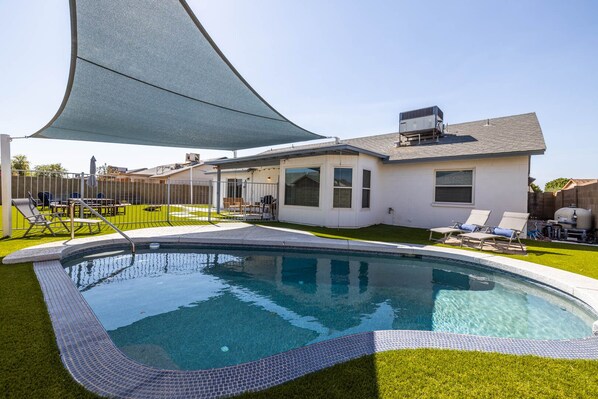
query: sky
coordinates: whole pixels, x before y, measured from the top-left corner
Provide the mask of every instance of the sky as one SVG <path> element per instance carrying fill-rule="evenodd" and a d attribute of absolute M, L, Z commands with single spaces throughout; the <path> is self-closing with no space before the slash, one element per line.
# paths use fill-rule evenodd
<path fill-rule="evenodd" d="M 442 109 L 449 124 L 531 112 L 537 113 L 548 148 L 545 155 L 532 157 L 531 174 L 540 186 L 557 177 L 598 178 L 598 135 L 596 119 L 598 106 L 598 1 L 521 0 L 517 1 L 427 1 L 271 0 L 188 0 L 189 5 L 221 50 L 251 86 L 277 110 L 296 124 L 321 135 L 350 138 L 398 131 L 399 112 L 435 105 Z M 18 137 L 29 135 L 43 127 L 55 114 L 63 98 L 68 77 L 70 56 L 70 29 L 68 0 L 0 0 L 0 133 Z M 185 152 L 199 152 L 203 159 L 233 155 L 227 151 L 211 151 L 194 148 L 167 148 L 58 140 L 14 138 L 11 149 L 12 155 L 25 154 L 32 165 L 60 163 L 72 172 L 88 171 L 90 156 L 95 155 L 98 163 L 133 168 L 147 167 L 184 161 Z M 238 156 L 253 154 L 264 149 L 240 150 Z"/>

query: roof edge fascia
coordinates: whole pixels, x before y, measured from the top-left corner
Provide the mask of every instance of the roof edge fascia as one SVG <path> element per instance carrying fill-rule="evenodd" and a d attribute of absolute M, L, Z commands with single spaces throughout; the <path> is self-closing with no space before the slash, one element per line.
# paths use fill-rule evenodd
<path fill-rule="evenodd" d="M 497 153 L 475 154 L 449 156 L 435 157 L 430 157 L 399 160 L 392 160 L 388 159 L 383 161 L 384 164 L 395 164 L 418 163 L 441 161 L 466 160 L 473 159 L 500 158 L 518 156 L 523 156 L 542 155 L 545 153 L 545 149 L 540 150 L 520 151 Z"/>
<path fill-rule="evenodd" d="M 381 154 L 358 147 L 346 144 L 339 145 L 336 145 L 306 149 L 299 149 L 290 151 L 278 152 L 270 154 L 265 153 L 237 158 L 229 158 L 220 160 L 206 161 L 205 164 L 218 166 L 240 162 L 250 161 L 264 159 L 274 159 L 278 158 L 282 159 L 294 156 L 313 154 L 324 155 L 319 153 L 324 153 L 333 150 L 347 150 L 372 156 L 383 160 L 388 159 L 388 155 Z"/>

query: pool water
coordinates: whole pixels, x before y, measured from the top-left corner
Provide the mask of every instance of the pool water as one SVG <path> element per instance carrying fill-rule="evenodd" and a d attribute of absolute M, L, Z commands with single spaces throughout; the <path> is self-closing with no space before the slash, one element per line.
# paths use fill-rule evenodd
<path fill-rule="evenodd" d="M 117 346 L 128 356 L 144 364 L 167 369 L 206 369 L 243 363 L 336 337 L 368 331 L 393 329 L 438 331 L 501 337 L 544 339 L 578 338 L 590 336 L 594 315 L 576 302 L 547 289 L 501 273 L 484 270 L 449 261 L 361 254 L 207 249 L 200 252 L 185 250 L 122 255 L 83 258 L 66 264 L 65 269 Z"/>

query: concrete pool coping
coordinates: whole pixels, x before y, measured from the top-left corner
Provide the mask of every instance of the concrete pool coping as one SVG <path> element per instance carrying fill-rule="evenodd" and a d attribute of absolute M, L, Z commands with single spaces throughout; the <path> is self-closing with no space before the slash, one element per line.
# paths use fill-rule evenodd
<path fill-rule="evenodd" d="M 80 251 L 127 244 L 119 235 L 109 235 L 79 239 L 68 242 L 56 242 L 28 248 L 9 255 L 4 259 L 5 263 L 34 262 L 36 274 L 40 283 L 52 322 L 63 363 L 77 381 L 89 390 L 105 396 L 150 398 L 165 397 L 190 397 L 213 398 L 233 395 L 248 391 L 261 390 L 354 358 L 387 350 L 411 348 L 435 348 L 484 351 L 523 355 L 527 354 L 556 358 L 571 358 L 598 359 L 598 337 L 570 340 L 534 340 L 486 337 L 424 331 L 376 331 L 343 337 L 292 350 L 252 362 L 218 369 L 186 371 L 155 369 L 131 360 L 115 347 L 107 333 L 63 269 L 59 260 Z M 187 226 L 153 228 L 126 232 L 139 244 L 155 242 L 189 244 L 196 243 L 218 245 L 254 245 L 283 248 L 324 249 L 438 257 L 471 263 L 519 275 L 562 291 L 582 301 L 598 313 L 598 280 L 552 268 L 492 254 L 429 246 L 326 239 L 302 232 L 265 226 L 257 226 L 240 223 L 217 225 Z"/>

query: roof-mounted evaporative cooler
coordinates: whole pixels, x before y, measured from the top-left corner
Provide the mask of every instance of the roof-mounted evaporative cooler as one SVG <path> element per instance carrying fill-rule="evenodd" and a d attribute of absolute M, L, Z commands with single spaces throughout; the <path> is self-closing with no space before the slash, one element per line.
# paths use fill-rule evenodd
<path fill-rule="evenodd" d="M 432 141 L 437 141 L 444 134 L 443 113 L 441 109 L 437 106 L 410 111 L 400 113 L 399 122 L 399 141 L 396 143 L 400 146 L 407 146 Z"/>

